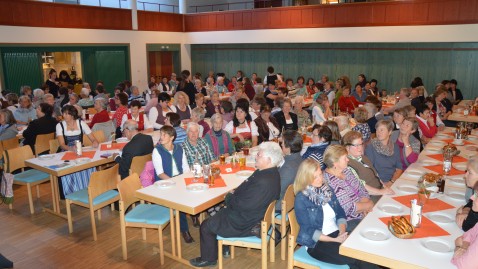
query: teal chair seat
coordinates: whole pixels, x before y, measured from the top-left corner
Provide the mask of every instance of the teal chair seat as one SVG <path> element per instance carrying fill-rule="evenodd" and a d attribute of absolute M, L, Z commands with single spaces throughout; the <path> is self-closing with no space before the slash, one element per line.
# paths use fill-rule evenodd
<path fill-rule="evenodd" d="M 88 190 L 86 189 L 82 189 L 84 190 L 77 191 L 66 196 L 65 198 L 74 201 L 76 201 L 87 204 L 89 203 L 88 196 Z M 118 191 L 114 190 L 110 190 L 100 195 L 93 199 L 93 205 L 97 205 L 109 200 L 119 195 Z"/>
<path fill-rule="evenodd" d="M 298 261 L 299 262 L 318 267 L 322 269 L 349 269 L 349 265 L 337 265 L 323 262 L 316 259 L 310 256 L 304 246 L 302 246 L 294 252 L 294 260 Z"/>
<path fill-rule="evenodd" d="M 261 238 L 255 237 L 257 236 L 239 237 L 224 237 L 217 235 L 217 240 L 235 241 L 247 242 L 248 243 L 261 244 Z M 270 229 L 267 236 L 267 241 L 269 241 L 271 232 L 271 229 Z"/>
<path fill-rule="evenodd" d="M 282 214 L 279 214 L 274 217 L 277 218 L 275 219 L 282 220 Z M 287 214 L 286 217 L 286 221 L 289 221 L 289 218 Z"/>
<path fill-rule="evenodd" d="M 33 169 L 16 174 L 14 174 L 14 181 L 26 183 L 32 183 L 43 180 L 49 178 L 49 174 Z"/>
<path fill-rule="evenodd" d="M 150 204 L 142 204 L 138 205 L 125 215 L 125 221 L 135 223 L 145 223 L 155 225 L 163 225 L 169 221 L 170 219 L 169 209 L 162 206 Z"/>

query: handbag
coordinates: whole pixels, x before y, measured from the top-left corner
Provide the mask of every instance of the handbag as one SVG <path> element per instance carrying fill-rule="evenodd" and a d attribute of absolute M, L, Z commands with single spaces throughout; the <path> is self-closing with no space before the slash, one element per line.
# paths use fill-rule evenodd
<path fill-rule="evenodd" d="M 13 174 L 2 171 L 0 189 L 0 204 L 3 203 L 8 204 L 12 204 L 14 199 L 13 196 L 13 187 L 12 189 L 14 176 Z"/>

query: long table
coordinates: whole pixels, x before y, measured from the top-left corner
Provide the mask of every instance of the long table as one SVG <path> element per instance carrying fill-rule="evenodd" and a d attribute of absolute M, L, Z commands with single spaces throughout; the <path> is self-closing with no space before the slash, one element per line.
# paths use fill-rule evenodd
<path fill-rule="evenodd" d="M 431 171 L 423 167 L 432 164 L 442 165 L 440 162 L 428 156 L 434 154 L 439 154 L 440 141 L 451 138 L 452 129 L 448 128 L 443 132 L 439 133 L 427 146 L 420 155 L 418 161 L 410 166 L 394 184 L 391 188 L 395 191 L 395 195 L 382 197 L 367 216 L 361 222 L 340 247 L 340 254 L 392 268 L 438 268 L 443 269 L 456 267 L 451 264 L 455 239 L 464 233 L 454 221 L 457 208 L 465 204 L 465 184 L 463 179 L 464 175 L 448 176 L 445 189 L 445 194 L 436 198 L 451 206 L 447 209 L 424 213 L 423 216 L 430 219 L 432 225 L 436 225 L 450 235 L 432 236 L 414 239 L 400 239 L 393 236 L 388 230 L 386 225 L 380 218 L 389 217 L 393 215 L 410 215 L 410 204 L 402 204 L 393 198 L 395 197 L 416 194 L 418 189 L 415 189 L 420 175 Z M 476 155 L 478 147 L 473 145 L 478 144 L 478 136 L 476 140 L 469 140 L 469 144 L 457 147 L 461 152 L 459 156 L 466 158 Z M 434 251 L 424 246 L 430 243 L 430 239 L 443 244 L 448 245 L 450 249 L 442 253 Z M 389 237 L 385 240 L 374 241 L 367 238 L 366 233 L 375 231 L 382 232 Z M 459 163 L 455 162 L 453 166 L 460 170 L 464 170 L 463 166 L 466 162 Z M 446 137 L 447 133 L 451 137 Z M 427 203 L 423 207 L 426 209 Z"/>

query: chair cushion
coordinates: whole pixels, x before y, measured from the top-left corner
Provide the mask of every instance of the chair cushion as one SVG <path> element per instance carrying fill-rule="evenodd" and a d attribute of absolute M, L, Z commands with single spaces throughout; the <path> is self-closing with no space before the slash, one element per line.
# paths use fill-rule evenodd
<path fill-rule="evenodd" d="M 255 237 L 257 236 L 239 237 L 224 237 L 217 235 L 217 240 L 236 241 L 240 241 L 244 242 L 257 244 L 261 244 L 261 238 Z M 269 241 L 271 232 L 271 229 L 270 229 L 267 236 L 267 241 Z"/>
<path fill-rule="evenodd" d="M 49 178 L 49 174 L 33 169 L 16 174 L 14 174 L 14 182 L 16 181 L 26 183 L 32 183 L 43 180 Z"/>
<path fill-rule="evenodd" d="M 283 219 L 282 218 L 282 214 L 278 214 L 280 215 L 276 215 L 275 218 L 279 220 Z M 289 220 L 288 213 L 286 216 L 286 221 L 288 221 Z"/>
<path fill-rule="evenodd" d="M 303 263 L 314 266 L 316 266 L 322 269 L 349 269 L 349 265 L 337 265 L 323 262 L 316 259 L 310 256 L 304 246 L 302 246 L 294 252 L 294 260 Z"/>
<path fill-rule="evenodd" d="M 66 196 L 65 198 L 70 200 L 75 201 L 81 202 L 87 204 L 89 203 L 88 198 L 88 190 L 86 189 L 82 189 L 84 190 L 77 191 Z M 119 194 L 117 190 L 110 190 L 98 196 L 94 199 L 93 200 L 93 205 L 96 205 L 117 197 L 119 198 Z"/>
<path fill-rule="evenodd" d="M 125 215 L 125 221 L 128 222 L 139 223 L 143 223 L 155 225 L 163 225 L 167 223 L 170 219 L 169 208 L 164 207 L 159 205 L 149 204 L 139 204 Z"/>

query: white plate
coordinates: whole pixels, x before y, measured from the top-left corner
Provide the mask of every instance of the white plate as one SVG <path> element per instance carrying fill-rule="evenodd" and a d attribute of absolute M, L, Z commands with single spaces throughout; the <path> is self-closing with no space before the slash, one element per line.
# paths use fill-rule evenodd
<path fill-rule="evenodd" d="M 424 172 L 417 171 L 411 170 L 413 171 L 409 171 L 405 173 L 405 177 L 406 176 L 413 178 L 418 178 L 424 175 L 426 173 Z"/>
<path fill-rule="evenodd" d="M 458 184 L 464 185 L 465 183 L 465 181 L 463 177 L 451 177 L 450 180 Z"/>
<path fill-rule="evenodd" d="M 117 142 L 121 142 L 121 143 L 130 141 L 127 139 L 129 138 L 123 137 L 116 139 Z"/>
<path fill-rule="evenodd" d="M 432 140 L 434 141 L 430 141 L 429 144 L 432 145 L 442 147 L 446 145 L 446 143 L 442 141 L 436 140 Z"/>
<path fill-rule="evenodd" d="M 452 144 L 457 146 L 461 146 L 464 145 L 464 141 L 453 141 Z"/>
<path fill-rule="evenodd" d="M 187 186 L 186 185 L 186 189 L 191 192 L 201 192 L 205 191 L 209 189 L 209 185 L 204 183 L 193 183 Z"/>
<path fill-rule="evenodd" d="M 165 180 L 160 180 L 154 183 L 155 186 L 159 188 L 165 189 L 167 188 L 171 188 L 175 186 L 176 184 L 176 182 L 170 179 L 163 179 Z"/>
<path fill-rule="evenodd" d="M 418 187 L 414 185 L 404 184 L 405 185 L 401 185 L 397 187 L 397 189 L 403 192 L 408 193 L 417 193 L 418 189 Z"/>
<path fill-rule="evenodd" d="M 253 171 L 247 170 L 242 170 L 238 172 L 237 171 L 236 176 L 246 179 L 250 177 L 253 173 Z"/>
<path fill-rule="evenodd" d="M 92 160 L 90 158 L 82 157 L 83 158 L 78 158 L 73 161 L 77 164 L 81 164 L 86 163 Z"/>
<path fill-rule="evenodd" d="M 419 162 L 424 166 L 431 166 L 435 165 L 440 164 L 438 161 L 430 159 L 425 159 Z"/>
<path fill-rule="evenodd" d="M 442 151 L 442 147 L 434 146 L 430 146 L 426 148 L 427 151 L 433 153 L 441 153 Z"/>
<path fill-rule="evenodd" d="M 441 133 L 443 134 L 437 134 L 436 137 L 440 138 L 449 139 L 453 138 L 453 136 L 445 134 Z"/>
<path fill-rule="evenodd" d="M 55 154 L 45 154 L 47 155 L 42 155 L 38 157 L 40 160 L 50 160 L 54 158 L 55 156 Z"/>
<path fill-rule="evenodd" d="M 427 218 L 428 218 L 433 221 L 439 223 L 454 223 L 455 219 L 451 216 L 447 214 L 442 213 L 438 213 L 436 212 L 428 215 Z"/>
<path fill-rule="evenodd" d="M 360 232 L 361 236 L 369 240 L 374 241 L 384 241 L 389 239 L 390 237 L 390 232 L 386 230 L 378 228 L 367 228 L 361 231 Z"/>
<path fill-rule="evenodd" d="M 428 238 L 421 241 L 422 246 L 431 251 L 441 253 L 447 253 L 452 252 L 454 248 L 452 244 L 446 241 L 439 239 L 432 238 Z"/>
<path fill-rule="evenodd" d="M 379 206 L 378 205 L 378 209 L 379 209 L 384 212 L 390 214 L 399 214 L 403 212 L 404 211 L 403 206 L 399 205 L 391 204 L 389 204 L 386 203 Z"/>
<path fill-rule="evenodd" d="M 465 198 L 465 194 L 461 192 L 453 191 L 449 191 L 451 192 L 446 193 L 446 195 L 453 199 L 459 200 L 463 200 L 464 202 Z"/>
<path fill-rule="evenodd" d="M 458 170 L 465 171 L 467 167 L 467 163 L 465 162 L 460 162 L 462 163 L 457 163 L 453 164 L 453 167 L 457 169 Z"/>

